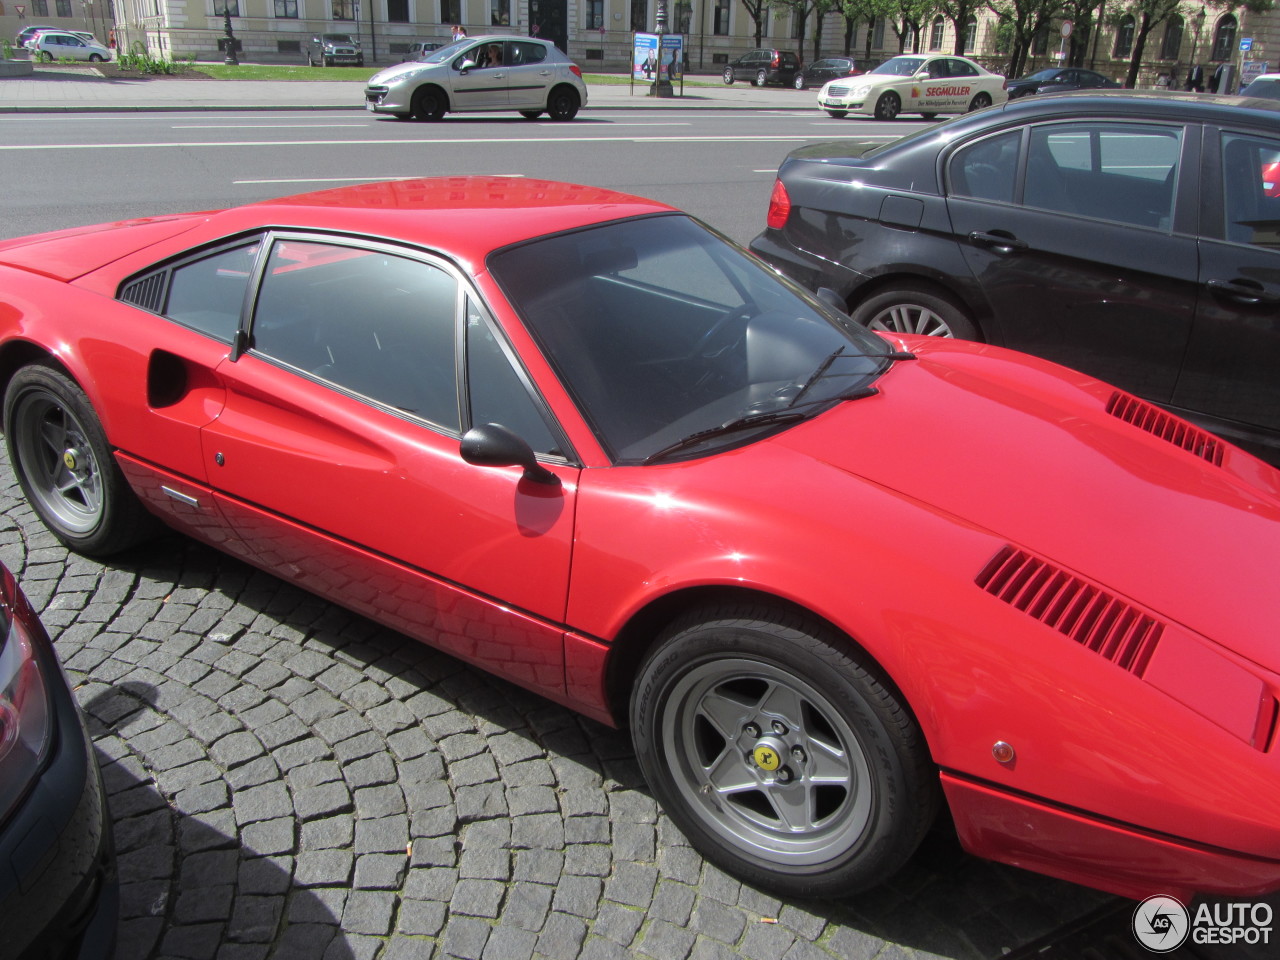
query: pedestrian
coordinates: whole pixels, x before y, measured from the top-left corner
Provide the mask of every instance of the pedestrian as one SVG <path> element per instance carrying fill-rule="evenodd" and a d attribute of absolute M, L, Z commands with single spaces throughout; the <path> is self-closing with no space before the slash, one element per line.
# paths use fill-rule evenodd
<path fill-rule="evenodd" d="M 454 25 L 452 29 L 452 41 L 458 41 L 467 38 L 467 33 L 464 27 L 460 25 Z"/>
<path fill-rule="evenodd" d="M 1204 67 L 1198 64 L 1194 64 L 1189 68 L 1186 80 L 1185 88 L 1187 91 L 1204 92 Z"/>

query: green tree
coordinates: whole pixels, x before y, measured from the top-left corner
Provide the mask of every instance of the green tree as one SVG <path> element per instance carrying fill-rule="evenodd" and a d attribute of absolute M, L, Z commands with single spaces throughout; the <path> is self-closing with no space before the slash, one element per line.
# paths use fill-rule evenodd
<path fill-rule="evenodd" d="M 1135 21 L 1135 33 L 1132 53 L 1125 83 L 1126 87 L 1135 88 L 1141 68 L 1147 38 L 1155 28 L 1180 12 L 1181 0 L 1135 0 L 1119 8 L 1116 15 L 1121 18 L 1132 14 Z M 1274 0 L 1247 0 L 1243 3 L 1211 1 L 1205 5 L 1220 12 L 1244 10 L 1254 13 L 1269 12 L 1274 6 Z"/>
<path fill-rule="evenodd" d="M 742 4 L 752 19 L 755 27 L 754 31 L 755 47 L 761 47 L 765 21 L 772 11 L 770 0 L 741 0 Z"/>
<path fill-rule="evenodd" d="M 963 55 L 967 53 L 966 42 L 968 32 L 967 28 L 969 20 L 976 15 L 977 10 L 984 5 L 984 0 L 939 0 L 937 8 L 954 26 L 956 36 L 954 51 L 955 55 Z"/>
<path fill-rule="evenodd" d="M 853 40 L 858 24 L 865 21 L 868 25 L 867 52 L 866 56 L 870 56 L 871 33 L 876 16 L 880 15 L 877 4 L 870 0 L 843 0 L 839 9 L 845 23 L 845 29 L 843 51 L 846 56 L 851 56 Z"/>
<path fill-rule="evenodd" d="M 809 19 L 812 17 L 816 19 L 815 43 L 814 56 L 819 56 L 822 21 L 828 11 L 834 6 L 835 0 L 769 0 L 773 9 L 784 12 L 789 11 L 795 19 L 797 47 L 797 55 L 804 61 L 804 47 Z"/>
<path fill-rule="evenodd" d="M 1002 27 L 1008 30 L 1012 38 L 1012 47 L 1005 74 L 1010 77 L 1022 76 L 1033 39 L 1038 31 L 1045 29 L 1050 21 L 1062 11 L 1062 0 L 988 0 L 988 6 L 1000 19 Z"/>

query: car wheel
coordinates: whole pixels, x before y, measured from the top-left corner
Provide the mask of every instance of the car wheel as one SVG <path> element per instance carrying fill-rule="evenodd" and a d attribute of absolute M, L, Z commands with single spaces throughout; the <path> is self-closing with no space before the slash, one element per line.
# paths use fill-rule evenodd
<path fill-rule="evenodd" d="M 803 75 L 797 72 L 793 80 L 793 85 L 796 90 L 805 90 L 807 85 Z"/>
<path fill-rule="evenodd" d="M 548 98 L 547 111 L 550 120 L 558 122 L 572 121 L 576 116 L 580 107 L 580 98 L 576 91 L 568 86 L 554 88 Z"/>
<path fill-rule="evenodd" d="M 733 84 L 735 80 L 734 72 L 731 67 L 726 67 L 723 73 L 723 82 L 727 85 Z"/>
<path fill-rule="evenodd" d="M 40 55 L 40 59 L 44 62 L 52 62 L 54 58 L 51 52 L 47 51 L 41 51 Z"/>
<path fill-rule="evenodd" d="M 89 61 L 94 63 L 98 63 L 103 62 L 104 58 L 100 55 L 95 53 L 91 53 L 89 57 Z"/>
<path fill-rule="evenodd" d="M 757 72 L 754 83 L 755 87 L 764 87 L 767 83 L 767 72 L 762 69 Z"/>
<path fill-rule="evenodd" d="M 322 57 L 323 66 L 327 68 L 333 66 L 333 60 L 328 57 Z"/>
<path fill-rule="evenodd" d="M 987 92 L 981 92 L 974 96 L 969 105 L 969 111 L 974 111 L 983 109 L 992 105 L 992 98 Z"/>
<path fill-rule="evenodd" d="M 831 117 L 839 119 L 846 117 L 849 111 L 843 110 L 829 109 L 826 111 Z"/>
<path fill-rule="evenodd" d="M 980 340 L 976 326 L 959 306 L 939 291 L 920 284 L 906 283 L 877 294 L 858 305 L 851 315 L 855 321 L 870 329 L 892 333 L 916 334 L 972 340 Z"/>
<path fill-rule="evenodd" d="M 521 110 L 520 113 L 525 119 L 532 120 L 536 120 L 541 117 L 544 111 L 542 110 Z"/>
<path fill-rule="evenodd" d="M 668 629 L 640 667 L 630 714 L 637 754 L 650 789 L 695 848 L 721 868 L 787 896 L 806 897 L 844 894 L 884 881 L 916 850 L 937 809 L 936 772 L 917 724 L 887 685 L 857 662 L 840 638 L 819 623 L 764 607 L 711 608 L 682 619 Z"/>
<path fill-rule="evenodd" d="M 931 121 L 936 119 L 938 115 L 937 113 L 930 112 L 926 112 L 921 114 L 922 118 L 926 120 Z"/>
<path fill-rule="evenodd" d="M 89 400 L 76 383 L 58 371 L 41 363 L 21 367 L 11 380 L 4 398 L 6 442 L 11 463 L 25 496 L 47 528 L 68 547 L 82 554 L 103 555 L 114 553 L 143 540 L 153 532 L 157 523 L 144 509 L 123 476 Z"/>
<path fill-rule="evenodd" d="M 358 58 L 356 66 L 363 68 L 365 64 L 363 59 L 362 57 Z"/>
<path fill-rule="evenodd" d="M 411 103 L 413 115 L 417 119 L 423 121 L 438 121 L 443 118 L 447 110 L 447 104 L 443 95 L 437 88 L 428 86 L 418 89 L 413 96 Z"/>
<path fill-rule="evenodd" d="M 901 101 L 898 95 L 891 91 L 887 91 L 877 101 L 874 111 L 874 115 L 877 120 L 886 121 L 894 120 L 898 115 L 901 109 Z"/>

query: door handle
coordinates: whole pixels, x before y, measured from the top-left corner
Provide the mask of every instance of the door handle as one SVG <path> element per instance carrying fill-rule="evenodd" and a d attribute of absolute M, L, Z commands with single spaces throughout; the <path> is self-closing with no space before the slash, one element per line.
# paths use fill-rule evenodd
<path fill-rule="evenodd" d="M 1271 305 L 1280 303 L 1280 296 L 1267 293 L 1261 285 L 1248 281 L 1209 280 L 1205 284 L 1213 293 L 1246 305 Z"/>
<path fill-rule="evenodd" d="M 989 246 L 999 253 L 1007 254 L 1029 248 L 1027 243 L 1003 232 L 987 232 L 975 231 L 968 234 L 968 239 L 972 242 Z"/>

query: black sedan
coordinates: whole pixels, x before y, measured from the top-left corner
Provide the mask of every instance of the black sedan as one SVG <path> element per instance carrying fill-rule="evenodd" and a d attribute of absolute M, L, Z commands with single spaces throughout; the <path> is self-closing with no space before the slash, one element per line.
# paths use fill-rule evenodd
<path fill-rule="evenodd" d="M 49 638 L 9 571 L 0 566 L 0 865 L 0 958 L 83 960 L 112 957 L 116 935 L 118 894 L 114 856 L 102 782 L 88 735 Z"/>
<path fill-rule="evenodd" d="M 1041 70 L 1021 78 L 1009 81 L 1007 87 L 1009 98 L 1014 99 L 1034 93 L 1046 94 L 1095 89 L 1119 89 L 1123 85 L 1095 71 L 1077 68 L 1061 68 L 1055 67 Z"/>
<path fill-rule="evenodd" d="M 879 60 L 863 60 L 840 57 L 822 59 L 812 62 L 795 74 L 793 84 L 796 89 L 803 90 L 813 86 L 821 86 L 831 80 L 860 75 L 872 69 L 879 64 Z"/>
<path fill-rule="evenodd" d="M 891 142 L 845 141 L 798 148 L 780 166 L 764 231 L 750 243 L 754 252 L 809 288 L 828 288 L 856 319 L 872 328 L 986 340 L 1063 363 L 1162 404 L 1280 464 L 1280 195 L 1269 189 L 1263 172 L 1280 159 L 1280 102 L 1209 96 L 1193 98 L 1123 92 L 1022 98 Z"/>

